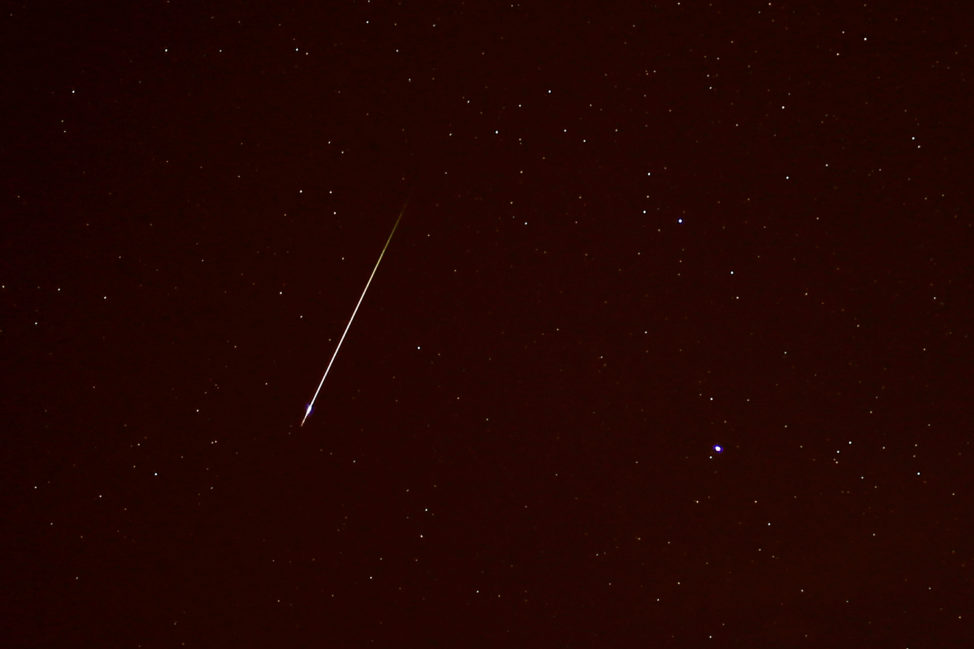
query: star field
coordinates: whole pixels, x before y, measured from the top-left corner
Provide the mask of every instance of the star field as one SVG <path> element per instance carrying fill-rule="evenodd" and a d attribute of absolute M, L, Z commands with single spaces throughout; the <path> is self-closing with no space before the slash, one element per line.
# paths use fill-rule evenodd
<path fill-rule="evenodd" d="M 6 120 L 0 260 L 6 643 L 20 647 L 510 646 L 515 647 L 960 647 L 974 644 L 971 373 L 972 224 L 969 193 L 970 38 L 961 4 L 653 3 L 190 3 L 140 0 L 120 6 L 14 3 L 2 16 Z M 400 210 L 409 204 L 305 425 L 300 420 Z"/>

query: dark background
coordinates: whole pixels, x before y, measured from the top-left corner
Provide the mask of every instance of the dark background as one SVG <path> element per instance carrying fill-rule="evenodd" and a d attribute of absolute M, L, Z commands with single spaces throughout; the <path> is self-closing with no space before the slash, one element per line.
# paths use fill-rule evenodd
<path fill-rule="evenodd" d="M 2 15 L 2 283 L 3 645 L 13 647 L 610 647 L 614 646 L 955 647 L 973 644 L 971 351 L 970 36 L 965 3 L 558 3 L 448 2 L 208 3 L 142 1 L 121 3 L 10 3 Z M 406 198 L 409 206 L 305 427 L 297 425 Z"/>

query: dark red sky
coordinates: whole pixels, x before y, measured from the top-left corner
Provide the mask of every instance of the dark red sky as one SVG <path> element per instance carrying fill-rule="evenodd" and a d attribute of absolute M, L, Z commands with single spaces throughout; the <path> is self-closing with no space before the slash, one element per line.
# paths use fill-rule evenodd
<path fill-rule="evenodd" d="M 963 3 L 481 3 L 471 2 L 193 3 L 140 1 L 123 3 L 14 3 L 2 16 L 3 134 L 0 260 L 5 644 L 14 647 L 957 647 L 973 645 L 972 446 L 970 136 L 970 36 Z M 406 197 L 409 205 L 305 427 L 297 426 Z"/>

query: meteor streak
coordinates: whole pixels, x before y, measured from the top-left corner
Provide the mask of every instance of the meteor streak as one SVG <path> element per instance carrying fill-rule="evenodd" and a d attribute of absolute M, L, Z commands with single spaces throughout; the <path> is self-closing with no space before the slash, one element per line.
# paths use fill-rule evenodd
<path fill-rule="evenodd" d="M 303 427 L 304 423 L 311 414 L 314 403 L 337 356 L 339 350 L 349 330 L 374 276 L 391 241 L 401 219 L 406 209 L 408 202 L 404 205 L 381 252 L 370 276 L 354 309 L 342 335 L 333 353 L 324 373 L 310 402 L 307 404 L 306 411 L 300 425 Z"/>

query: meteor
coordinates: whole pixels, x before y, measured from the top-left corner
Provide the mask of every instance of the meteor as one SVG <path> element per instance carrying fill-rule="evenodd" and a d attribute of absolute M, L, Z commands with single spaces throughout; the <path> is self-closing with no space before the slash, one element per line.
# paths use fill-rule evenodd
<path fill-rule="evenodd" d="M 314 403 L 336 358 L 340 348 L 348 332 L 375 274 L 390 243 L 408 204 L 408 199 L 406 204 L 404 204 L 373 269 L 340 339 L 333 353 L 324 373 L 310 402 L 307 404 L 306 411 L 300 425 L 302 427 L 312 411 Z"/>

